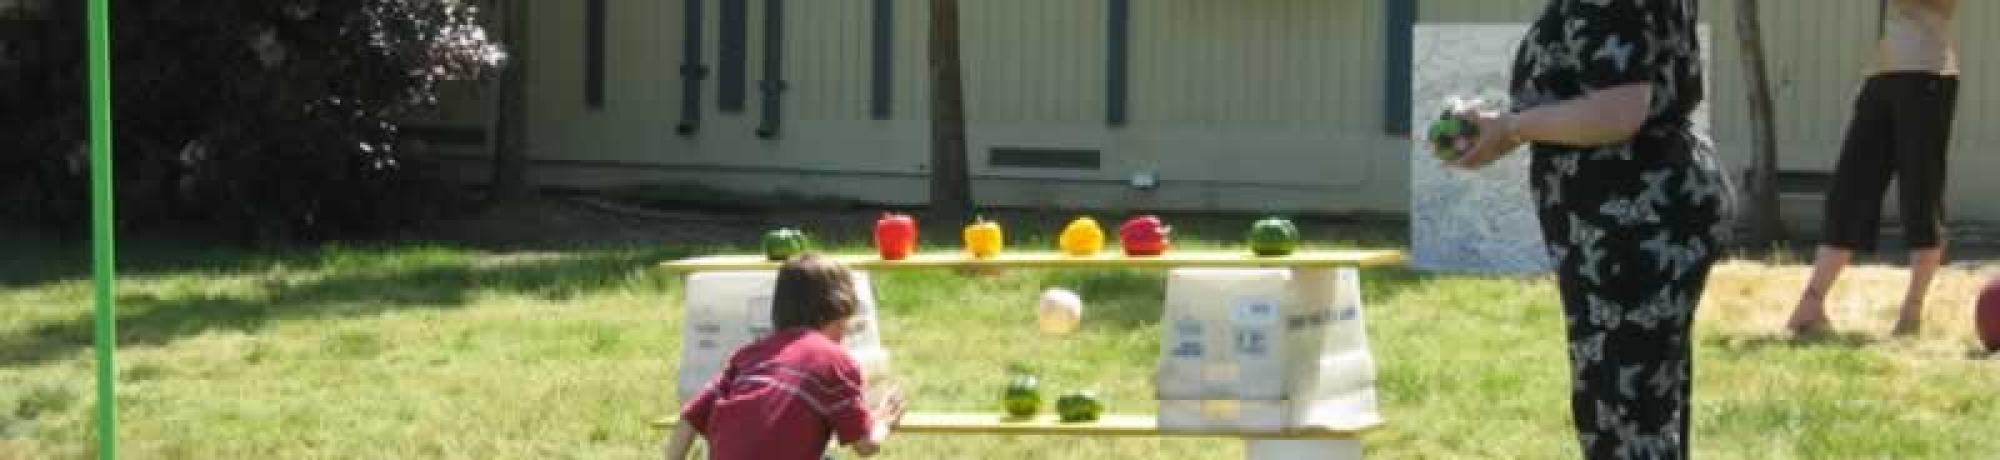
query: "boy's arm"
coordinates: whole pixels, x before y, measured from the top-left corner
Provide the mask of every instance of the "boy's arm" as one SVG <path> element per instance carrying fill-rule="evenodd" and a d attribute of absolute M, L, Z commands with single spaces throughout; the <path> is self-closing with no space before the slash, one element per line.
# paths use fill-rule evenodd
<path fill-rule="evenodd" d="M 861 457 L 870 457 L 879 453 L 882 445 L 888 438 L 891 424 L 884 420 L 877 419 L 871 428 L 868 436 L 851 444 L 852 450 Z"/>
<path fill-rule="evenodd" d="M 889 437 L 892 427 L 899 422 L 904 412 L 904 403 L 898 389 L 891 388 L 882 407 L 876 408 L 871 418 L 872 424 L 866 437 L 853 443 L 852 447 L 856 454 L 863 457 L 868 457 L 879 453 L 881 444 Z"/>
<path fill-rule="evenodd" d="M 668 460 L 685 460 L 690 452 L 696 433 L 692 427 L 685 422 L 677 424 L 665 445 L 663 459 Z"/>
<path fill-rule="evenodd" d="M 857 456 L 864 457 L 871 457 L 880 453 L 880 442 L 875 440 L 865 440 L 855 442 L 850 446 Z"/>
<path fill-rule="evenodd" d="M 864 457 L 872 456 L 879 452 L 882 443 L 889 434 L 889 426 L 900 420 L 902 409 L 900 392 L 892 386 L 884 394 L 888 397 L 874 408 L 866 396 L 864 377 L 857 363 L 849 359 L 840 359 L 832 364 L 829 375 L 824 376 L 830 384 L 825 388 L 827 399 L 840 402 L 832 404 L 837 408 L 824 413 L 839 443 L 851 447 L 856 454 Z"/>
<path fill-rule="evenodd" d="M 717 378 L 713 380 L 690 402 L 681 410 L 679 422 L 665 445 L 664 458 L 668 460 L 684 460 L 690 451 L 695 436 L 706 430 L 705 424 L 710 418 L 719 397 L 718 388 L 734 376 L 734 367 L 724 370 Z"/>

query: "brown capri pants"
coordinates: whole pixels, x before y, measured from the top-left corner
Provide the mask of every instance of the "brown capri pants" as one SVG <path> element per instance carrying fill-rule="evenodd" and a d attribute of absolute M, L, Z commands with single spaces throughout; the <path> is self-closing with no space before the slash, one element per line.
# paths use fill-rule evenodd
<path fill-rule="evenodd" d="M 1943 240 L 1945 212 L 1942 199 L 1947 175 L 1946 161 L 1959 84 L 1956 77 L 1930 73 L 1902 72 L 1878 74 L 1869 78 L 1855 102 L 1855 108 L 1827 198 L 1824 223 L 1825 243 L 1841 249 L 1871 251 L 1877 246 L 1884 196 L 1892 176 L 1899 185 L 1899 210 L 1905 229 L 1907 246 L 1911 249 L 1936 248 Z"/>

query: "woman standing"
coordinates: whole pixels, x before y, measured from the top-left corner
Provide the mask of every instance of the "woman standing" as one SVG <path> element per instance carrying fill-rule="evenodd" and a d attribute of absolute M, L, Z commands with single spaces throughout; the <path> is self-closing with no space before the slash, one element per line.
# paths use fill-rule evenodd
<path fill-rule="evenodd" d="M 1544 237 L 1557 268 L 1560 294 L 1568 321 L 1569 356 L 1574 374 L 1572 411 L 1583 454 L 1592 459 L 1686 458 L 1689 435 L 1692 320 L 1710 269 L 1717 257 L 1730 203 L 1723 176 L 1706 142 L 1691 132 L 1689 115 L 1704 98 L 1697 28 L 1697 0 L 1551 0 L 1524 39 L 1514 62 L 1510 110 L 1461 112 L 1481 129 L 1473 147 L 1455 166 L 1477 169 L 1527 143 L 1532 151 L 1531 180 Z"/>
<path fill-rule="evenodd" d="M 1910 249 L 1911 276 L 1893 335 L 1913 335 L 1919 332 L 1930 281 L 1943 260 L 1946 243 L 1944 193 L 1960 73 L 1956 19 L 1958 0 L 1895 0 L 1884 4 L 1878 59 L 1855 101 L 1853 114 L 1825 202 L 1824 241 L 1817 252 L 1814 272 L 1787 325 L 1794 333 L 1811 334 L 1832 328 L 1824 309 L 1826 294 L 1855 251 L 1876 249 L 1884 194 L 1892 175 L 1897 183 L 1906 244 Z"/>

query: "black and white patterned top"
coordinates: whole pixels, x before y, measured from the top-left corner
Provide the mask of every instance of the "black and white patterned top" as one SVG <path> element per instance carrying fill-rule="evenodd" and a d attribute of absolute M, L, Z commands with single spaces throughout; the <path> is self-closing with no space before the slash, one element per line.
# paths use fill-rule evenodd
<path fill-rule="evenodd" d="M 1527 34 L 1517 54 L 1510 86 L 1516 111 L 1579 97 L 1589 92 L 1634 83 L 1652 83 L 1653 102 L 1641 136 L 1659 136 L 1670 130 L 1686 130 L 1690 112 L 1704 100 L 1703 77 L 1697 33 L 1698 4 L 1696 0 L 1552 0 Z"/>
<path fill-rule="evenodd" d="M 1540 19 L 1531 26 L 1517 54 L 1511 88 L 1515 111 L 1582 97 L 1594 91 L 1635 83 L 1652 85 L 1651 108 L 1638 134 L 1625 141 L 1589 147 L 1534 143 L 1530 177 L 1543 233 L 1560 272 L 1567 268 L 1588 279 L 1616 271 L 1622 263 L 1604 260 L 1616 254 L 1643 254 L 1663 268 L 1709 257 L 1726 233 L 1725 221 L 1733 212 L 1732 188 L 1706 140 L 1691 131 L 1690 115 L 1704 98 L 1697 26 L 1698 0 L 1551 0 Z"/>
<path fill-rule="evenodd" d="M 1566 246 L 1587 245 L 1576 232 L 1609 231 L 1666 225 L 1687 225 L 1682 230 L 1708 229 L 1730 213 L 1729 185 L 1705 140 L 1691 132 L 1690 115 L 1705 98 L 1697 26 L 1698 0 L 1551 0 L 1540 19 L 1531 26 L 1516 55 L 1511 86 L 1514 111 L 1579 98 L 1591 92 L 1634 83 L 1652 85 L 1651 106 L 1638 134 L 1626 141 L 1590 147 L 1537 143 L 1532 146 L 1531 180 L 1543 226 L 1557 257 L 1565 256 Z"/>

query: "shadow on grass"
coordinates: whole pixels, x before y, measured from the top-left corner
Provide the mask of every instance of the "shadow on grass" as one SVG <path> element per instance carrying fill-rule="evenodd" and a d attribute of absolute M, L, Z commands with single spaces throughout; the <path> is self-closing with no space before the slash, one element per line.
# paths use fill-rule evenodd
<path fill-rule="evenodd" d="M 1881 343 L 1882 339 L 1864 333 L 1852 332 L 1829 331 L 1800 335 L 1784 334 L 1728 335 L 1711 336 L 1705 340 L 1723 350 L 1742 353 L 1781 348 L 1786 349 L 1796 349 L 1821 347 L 1851 349 L 1858 349 Z"/>
<path fill-rule="evenodd" d="M 274 266 L 309 267 L 323 265 L 330 256 L 340 253 L 392 252 L 417 248 L 514 253 L 552 253 L 573 254 L 647 251 L 668 245 L 620 241 L 594 242 L 585 237 L 574 243 L 503 244 L 470 242 L 440 242 L 427 240 L 381 241 L 260 248 L 231 243 L 142 235 L 121 235 L 116 248 L 118 276 L 122 278 L 194 272 L 234 274 L 267 270 Z M 91 281 L 92 257 L 90 241 L 56 237 L 43 232 L 21 231 L 0 227 L 0 271 L 0 289 L 30 289 L 58 283 Z M 675 257 L 716 250 L 721 248 L 684 246 Z"/>
<path fill-rule="evenodd" d="M 200 270 L 225 273 L 258 270 L 274 265 L 298 266 L 318 261 L 323 251 L 315 247 L 262 249 L 222 243 L 190 243 L 194 237 L 126 231 L 118 242 L 118 270 L 121 276 L 142 276 Z M 35 287 L 48 284 L 89 280 L 91 273 L 91 253 L 88 239 L 21 230 L 0 223 L 0 275 L 0 289 Z M 879 214 L 873 210 L 833 211 L 787 211 L 757 210 L 756 222 L 695 224 L 656 221 L 650 226 L 709 225 L 721 233 L 743 232 L 744 238 L 722 238 L 736 243 L 735 251 L 756 250 L 755 236 L 764 227 L 799 226 L 824 247 L 864 250 L 872 245 L 872 225 Z M 1357 215 L 1303 215 L 1294 217 L 1308 248 L 1407 247 L 1406 223 L 1395 216 Z M 1075 216 L 1094 215 L 1114 240 L 1118 225 L 1135 212 L 1010 209 L 986 209 L 980 214 L 1005 224 L 1011 248 L 1052 247 L 1057 234 Z M 1244 213 L 1189 212 L 1160 214 L 1173 228 L 1177 240 L 1229 246 L 1240 245 L 1249 224 L 1264 214 Z M 444 246 L 466 249 L 561 252 L 614 249 L 658 242 L 605 242 L 584 235 L 566 243 L 553 241 L 499 242 L 462 241 Z M 918 209 L 901 209 L 918 217 L 925 251 L 959 251 L 961 223 Z M 390 241 L 354 245 L 361 249 L 406 247 L 423 241 Z"/>
<path fill-rule="evenodd" d="M 388 262 L 373 265 L 365 260 L 372 257 L 394 260 L 395 252 L 343 252 L 311 258 L 296 254 L 276 257 L 293 259 L 308 268 L 326 264 L 357 264 L 330 270 L 328 277 L 304 282 L 269 280 L 254 294 L 124 295 L 120 296 L 118 343 L 122 346 L 162 345 L 176 339 L 214 330 L 254 331 L 273 322 L 294 319 L 367 316 L 395 310 L 461 308 L 478 292 L 497 292 L 531 296 L 554 301 L 649 280 L 643 271 L 659 262 L 689 255 L 685 249 L 583 251 L 514 258 L 448 257 L 404 263 Z M 93 345 L 94 321 L 88 312 L 67 319 L 43 322 L 0 337 L 0 366 L 30 365 L 60 359 Z M 194 264 L 183 269 L 195 273 L 241 270 L 257 266 L 235 258 L 211 255 L 208 264 Z"/>
<path fill-rule="evenodd" d="M 121 240 L 117 246 L 119 276 L 140 276 L 194 270 L 233 272 L 278 264 L 299 265 L 319 257 L 318 250 L 288 250 L 257 252 L 220 245 L 165 243 L 143 241 Z M 0 288 L 31 288 L 46 284 L 91 279 L 92 258 L 90 242 L 60 239 L 37 234 L 26 234 L 0 238 L 0 252 L 8 255 L 0 260 Z"/>

